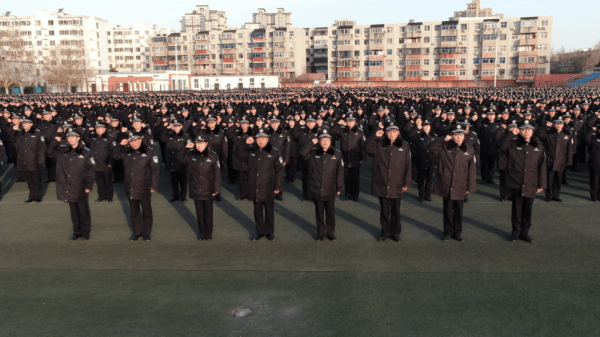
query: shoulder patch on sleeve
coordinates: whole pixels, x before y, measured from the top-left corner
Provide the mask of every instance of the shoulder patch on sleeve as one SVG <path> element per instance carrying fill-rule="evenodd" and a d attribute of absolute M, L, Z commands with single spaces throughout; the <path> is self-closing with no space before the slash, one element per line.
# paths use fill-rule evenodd
<path fill-rule="evenodd" d="M 279 160 L 280 164 L 283 164 L 283 160 L 282 157 L 279 157 Z"/>
<path fill-rule="evenodd" d="M 154 163 L 158 164 L 159 160 L 158 162 L 158 157 L 157 156 L 153 156 L 153 158 L 152 158 L 154 162 Z"/>
<path fill-rule="evenodd" d="M 94 157 L 90 157 L 90 161 L 94 166 L 96 163 Z"/>

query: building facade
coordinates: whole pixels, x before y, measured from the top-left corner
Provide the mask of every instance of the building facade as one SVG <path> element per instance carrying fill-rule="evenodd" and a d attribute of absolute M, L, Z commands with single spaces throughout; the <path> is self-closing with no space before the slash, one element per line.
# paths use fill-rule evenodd
<path fill-rule="evenodd" d="M 180 31 L 183 32 L 192 31 L 190 32 L 212 30 L 221 30 L 227 28 L 227 19 L 224 11 L 210 10 L 209 6 L 205 5 L 197 5 L 194 11 L 185 14 L 180 22 Z"/>
<path fill-rule="evenodd" d="M 169 29 L 146 23 L 137 23 L 131 26 L 109 25 L 107 34 L 108 56 L 108 67 L 111 71 L 124 72 L 143 72 L 151 70 L 150 63 L 150 50 L 151 38 L 154 36 L 174 33 L 174 29 Z"/>
<path fill-rule="evenodd" d="M 257 13 L 253 13 L 252 16 L 253 20 L 252 23 L 257 23 L 267 28 L 275 28 L 292 27 L 292 13 L 288 12 L 285 12 L 284 8 L 277 8 L 277 13 L 267 13 L 264 8 L 259 8 Z"/>
<path fill-rule="evenodd" d="M 507 79 L 533 83 L 537 74 L 550 74 L 550 66 L 553 16 L 535 17 L 505 18 L 500 14 L 492 14 L 490 9 L 480 9 L 478 0 L 468 5 L 467 11 L 457 12 L 447 21 L 416 22 L 412 19 L 409 23 L 391 24 L 357 25 L 354 21 L 346 20 L 336 21 L 333 26 L 308 29 L 310 46 L 307 50 L 307 67 L 311 72 L 326 73 L 329 79 L 341 81 L 366 80 L 408 80 L 412 81 L 431 80 L 482 80 Z"/>

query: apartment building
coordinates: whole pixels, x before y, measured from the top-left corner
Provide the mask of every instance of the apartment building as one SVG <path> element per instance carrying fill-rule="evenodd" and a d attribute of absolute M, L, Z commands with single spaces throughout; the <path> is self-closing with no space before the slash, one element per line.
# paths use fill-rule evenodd
<path fill-rule="evenodd" d="M 285 12 L 284 8 L 277 8 L 277 13 L 267 13 L 264 8 L 259 8 L 257 13 L 252 14 L 253 19 L 252 23 L 257 23 L 267 28 L 273 28 L 292 27 L 292 13 L 288 12 Z"/>
<path fill-rule="evenodd" d="M 341 81 L 364 80 L 480 80 L 509 79 L 524 82 L 534 82 L 536 74 L 550 74 L 550 63 L 553 16 L 504 18 L 502 14 L 492 14 L 491 8 L 481 9 L 479 0 L 469 3 L 466 11 L 459 11 L 446 21 L 417 22 L 413 20 L 407 23 L 389 24 L 356 25 L 356 21 L 346 20 L 335 21 L 333 26 L 308 29 L 307 67 L 311 72 L 326 73 L 329 79 Z"/>
<path fill-rule="evenodd" d="M 151 56 L 154 71 L 165 70 L 188 70 L 194 75 L 276 75 L 282 78 L 293 78 L 305 73 L 306 67 L 307 29 L 292 27 L 266 28 L 258 23 L 248 23 L 240 27 L 231 27 L 221 30 L 189 31 L 152 37 Z"/>
<path fill-rule="evenodd" d="M 108 66 L 111 71 L 124 72 L 143 72 L 151 70 L 150 61 L 150 50 L 151 38 L 154 36 L 173 33 L 174 30 L 147 23 L 137 23 L 131 26 L 111 25 L 108 26 L 107 36 L 108 54 Z"/>
<path fill-rule="evenodd" d="M 180 32 L 191 32 L 211 30 L 221 30 L 227 28 L 227 19 L 224 11 L 210 10 L 209 6 L 205 5 L 197 5 L 192 13 L 186 13 L 180 22 Z"/>

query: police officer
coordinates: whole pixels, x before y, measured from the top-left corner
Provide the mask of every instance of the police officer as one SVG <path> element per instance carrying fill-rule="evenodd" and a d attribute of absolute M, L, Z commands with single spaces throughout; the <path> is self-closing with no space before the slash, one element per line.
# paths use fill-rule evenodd
<path fill-rule="evenodd" d="M 298 147 L 301 148 L 307 145 L 312 148 L 313 139 L 316 139 L 318 135 L 318 129 L 316 126 L 316 119 L 310 116 L 304 120 L 300 120 L 298 124 L 294 128 L 292 133 L 294 137 L 298 138 Z M 308 174 L 309 170 L 307 161 L 299 154 L 299 158 L 298 165 L 301 170 L 302 179 L 302 183 L 303 201 L 309 200 L 308 196 Z"/>
<path fill-rule="evenodd" d="M 417 182 L 419 198 L 418 197 L 419 202 L 427 201 L 431 202 L 431 196 L 433 181 L 434 158 L 427 150 L 427 145 L 437 137 L 431 130 L 431 122 L 428 120 L 424 120 L 421 126 L 411 123 L 413 127 L 409 129 L 407 133 L 408 138 L 414 146 L 415 151 L 410 153 L 412 157 L 411 160 L 417 161 Z"/>
<path fill-rule="evenodd" d="M 592 126 L 588 132 L 585 137 L 585 141 L 589 146 L 590 155 L 588 160 L 589 176 L 590 197 L 593 202 L 600 201 L 600 133 L 597 126 Z"/>
<path fill-rule="evenodd" d="M 486 113 L 482 114 L 482 118 L 478 118 L 474 116 L 475 120 L 475 124 L 481 145 L 481 151 L 480 155 L 481 161 L 481 177 L 482 181 L 490 184 L 494 184 L 493 177 L 494 179 L 494 171 L 498 154 L 497 142 L 494 137 L 500 126 L 500 124 L 496 122 L 496 116 L 495 111 L 491 110 Z"/>
<path fill-rule="evenodd" d="M 227 138 L 224 132 L 217 124 L 217 118 L 212 115 L 207 116 L 206 128 L 201 132 L 206 135 L 209 141 L 209 149 L 215 152 L 219 157 L 220 162 L 222 168 L 225 162 L 227 162 L 228 152 Z M 215 201 L 220 201 L 221 199 L 220 193 L 215 196 Z"/>
<path fill-rule="evenodd" d="M 240 201 L 248 198 L 247 191 L 247 174 L 248 172 L 247 163 L 240 159 L 238 149 L 243 146 L 246 146 L 246 142 L 247 138 L 252 137 L 253 133 L 249 126 L 249 121 L 246 117 L 242 117 L 238 122 L 236 127 L 231 127 L 228 131 L 229 138 L 231 138 L 233 143 L 232 149 L 233 147 L 232 164 L 234 169 L 238 171 L 237 173 L 240 195 L 236 200 Z"/>
<path fill-rule="evenodd" d="M 221 172 L 219 159 L 216 153 L 208 149 L 208 136 L 200 134 L 196 137 L 195 143 L 189 142 L 182 148 L 178 152 L 177 159 L 181 164 L 185 165 L 188 178 L 190 198 L 194 200 L 200 235 L 198 236 L 198 240 L 204 240 L 208 241 L 212 240 L 213 226 L 213 197 L 220 193 L 221 185 Z"/>
<path fill-rule="evenodd" d="M 114 190 L 111 175 L 112 167 L 114 163 L 114 159 L 112 157 L 114 148 L 117 144 L 115 139 L 106 132 L 106 125 L 101 122 L 96 122 L 95 131 L 89 136 L 89 140 L 87 142 L 89 145 L 95 161 L 95 178 L 98 189 L 98 199 L 94 200 L 97 202 L 108 201 L 109 203 L 113 202 Z"/>
<path fill-rule="evenodd" d="M 309 171 L 308 176 L 307 197 L 314 201 L 318 234 L 317 241 L 322 241 L 326 235 L 330 241 L 335 241 L 335 218 L 334 209 L 335 197 L 341 194 L 344 183 L 344 164 L 342 156 L 340 152 L 332 147 L 332 136 L 325 128 L 318 137 L 313 139 L 311 143 L 304 145 L 300 150 L 299 155 L 307 162 Z M 326 221 L 323 220 L 326 215 Z"/>
<path fill-rule="evenodd" d="M 115 160 L 122 159 L 125 167 L 125 192 L 129 202 L 133 233 L 129 241 L 137 241 L 141 236 L 146 241 L 150 241 L 153 224 L 153 218 L 151 200 L 151 194 L 158 189 L 159 175 L 159 161 L 153 149 L 146 145 L 143 141 L 141 135 L 131 132 L 128 139 L 124 139 L 116 147 L 113 154 Z M 140 212 L 140 205 L 143 212 Z"/>
<path fill-rule="evenodd" d="M 366 159 L 366 154 L 364 147 L 366 139 L 363 131 L 356 126 L 356 117 L 350 113 L 345 119 L 341 119 L 338 123 L 333 126 L 331 130 L 332 135 L 340 139 L 342 157 L 344 160 L 345 200 L 351 200 L 357 202 L 359 197 L 360 177 L 360 166 Z"/>
<path fill-rule="evenodd" d="M 512 210 L 511 214 L 512 230 L 510 241 L 515 243 L 519 238 L 530 243 L 534 240 L 528 235 L 531 225 L 532 207 L 536 193 L 543 191 L 546 187 L 547 180 L 546 175 L 546 156 L 544 150 L 544 146 L 533 138 L 535 128 L 526 120 L 517 128 L 511 128 L 500 141 L 499 150 L 506 155 L 506 176 L 505 185 L 512 197 Z"/>
<path fill-rule="evenodd" d="M 365 146 L 367 153 L 373 157 L 372 194 L 378 196 L 381 209 L 380 215 L 381 235 L 378 241 L 385 241 L 386 238 L 390 238 L 396 242 L 400 242 L 401 223 L 400 218 L 400 207 L 402 195 L 411 186 L 412 180 L 412 166 L 410 149 L 410 145 L 401 139 L 399 127 L 396 122 L 391 122 L 386 126 L 385 131 L 379 130 L 370 136 Z"/>
<path fill-rule="evenodd" d="M 178 153 L 181 149 L 186 147 L 186 144 L 193 144 L 189 135 L 183 131 L 183 125 L 179 120 L 172 119 L 165 128 L 159 140 L 165 144 L 166 156 L 165 167 L 170 173 L 170 179 L 172 187 L 172 197 L 168 202 L 174 202 L 180 200 L 186 203 L 187 193 L 187 182 L 186 167 L 176 159 Z"/>
<path fill-rule="evenodd" d="M 266 129 L 262 128 L 256 130 L 255 138 L 249 136 L 246 141 L 247 146 L 242 146 L 238 148 L 238 152 L 240 159 L 248 164 L 248 173 L 247 188 L 248 198 L 254 202 L 254 212 L 255 222 L 257 229 L 257 236 L 251 241 L 257 241 L 266 236 L 268 240 L 275 241 L 274 230 L 274 203 L 275 195 L 279 193 L 283 187 L 283 159 L 280 151 L 272 146 L 269 142 L 269 136 Z"/>
<path fill-rule="evenodd" d="M 542 141 L 546 155 L 547 175 L 548 182 L 546 192 L 546 202 L 554 201 L 563 202 L 560 198 L 561 184 L 561 179 L 563 171 L 572 164 L 573 152 L 573 144 L 572 135 L 569 130 L 564 128 L 564 121 L 562 117 L 557 117 L 551 122 L 547 122 L 546 127 L 542 126 L 536 132 L 538 138 Z"/>
<path fill-rule="evenodd" d="M 84 242 L 90 239 L 91 221 L 88 199 L 88 195 L 92 190 L 94 182 L 94 172 L 95 160 L 93 155 L 89 148 L 85 147 L 80 135 L 71 128 L 66 133 L 67 142 L 61 143 L 62 137 L 58 136 L 51 142 L 47 152 L 48 156 L 55 159 L 57 171 L 56 177 L 57 181 L 56 185 L 57 199 L 62 200 L 69 203 L 73 230 L 70 240 L 76 240 L 81 237 Z"/>
<path fill-rule="evenodd" d="M 17 168 L 25 178 L 30 192 L 29 197 L 24 203 L 37 202 L 41 202 L 42 198 L 42 190 L 41 171 L 42 165 L 45 161 L 45 155 L 46 147 L 44 138 L 40 131 L 33 128 L 33 121 L 29 119 L 21 119 L 21 126 L 14 125 L 10 135 L 11 142 L 15 145 L 17 152 Z"/>
<path fill-rule="evenodd" d="M 283 166 L 285 167 L 289 161 L 290 155 L 290 140 L 288 132 L 281 127 L 281 120 L 273 115 L 269 122 L 271 127 L 269 139 L 269 143 L 273 146 L 281 151 L 283 160 Z M 283 188 L 276 196 L 276 200 L 283 201 Z M 282 177 L 283 180 L 283 174 Z M 282 184 L 283 187 L 283 181 Z"/>
<path fill-rule="evenodd" d="M 451 133 L 443 138 L 441 137 L 435 140 L 428 145 L 428 151 L 433 154 L 437 162 L 437 171 L 433 193 L 443 197 L 443 216 L 444 230 L 442 240 L 447 241 L 452 238 L 458 241 L 462 241 L 462 215 L 465 196 L 475 191 L 476 185 L 476 167 L 475 150 L 464 143 L 464 130 L 461 125 L 457 125 Z"/>

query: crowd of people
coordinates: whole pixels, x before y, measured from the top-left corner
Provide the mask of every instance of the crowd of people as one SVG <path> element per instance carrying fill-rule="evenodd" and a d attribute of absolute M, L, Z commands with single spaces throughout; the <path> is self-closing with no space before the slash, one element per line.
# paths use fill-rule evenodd
<path fill-rule="evenodd" d="M 221 176 L 240 187 L 237 200 L 253 200 L 257 234 L 252 241 L 275 240 L 274 201 L 284 199 L 284 185 L 301 177 L 303 201 L 314 201 L 318 233 L 316 240 L 336 240 L 334 201 L 344 193 L 343 201 L 359 202 L 360 166 L 371 157 L 372 161 L 371 193 L 379 198 L 381 235 L 378 241 L 401 240 L 400 204 L 403 195 L 416 181 L 419 202 L 430 202 L 432 193 L 443 198 L 443 240 L 462 240 L 462 211 L 469 194 L 475 191 L 478 164 L 482 183 L 494 185 L 495 170 L 499 169 L 498 200 L 512 202 L 512 231 L 508 240 L 534 242 L 529 233 L 535 194 L 544 192 L 546 202 L 560 202 L 561 185 L 568 184 L 568 171 L 578 171 L 587 162 L 591 201 L 600 201 L 600 92 L 596 89 L 562 88 L 444 88 L 321 88 L 236 90 L 201 92 L 134 92 L 16 95 L 2 97 L 0 123 L 0 158 L 15 166 L 15 182 L 26 182 L 29 189 L 28 203 L 42 202 L 42 183 L 56 183 L 57 198 L 69 203 L 73 228 L 72 240 L 89 240 L 92 221 L 87 197 L 96 184 L 99 202 L 113 202 L 115 183 L 122 183 L 129 203 L 133 233 L 130 240 L 150 241 L 153 223 L 151 196 L 158 189 L 160 166 L 168 173 L 173 195 L 168 202 L 194 201 L 200 231 L 199 240 L 211 240 L 213 228 L 213 201 L 221 201 Z"/>

